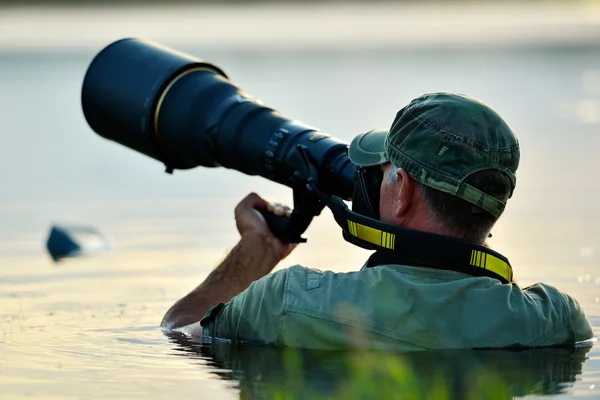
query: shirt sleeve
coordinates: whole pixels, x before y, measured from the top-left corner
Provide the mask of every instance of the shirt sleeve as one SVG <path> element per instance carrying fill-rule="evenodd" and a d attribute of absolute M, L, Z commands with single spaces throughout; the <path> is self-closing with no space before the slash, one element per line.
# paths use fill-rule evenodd
<path fill-rule="evenodd" d="M 286 282 L 288 278 L 288 269 L 283 269 L 268 275 L 254 282 L 245 290 L 233 298 L 226 304 L 221 303 L 208 310 L 201 322 L 204 340 L 219 339 L 226 339 L 236 342 L 241 341 L 251 343 L 276 344 L 281 335 L 281 326 Z"/>
<path fill-rule="evenodd" d="M 567 294 L 563 294 L 570 314 L 570 325 L 573 336 L 574 342 L 579 342 L 589 340 L 594 338 L 593 329 L 585 312 L 577 300 Z"/>
<path fill-rule="evenodd" d="M 548 346 L 566 344 L 571 344 L 588 340 L 593 339 L 594 336 L 592 327 L 584 311 L 578 302 L 572 297 L 549 285 L 538 283 L 525 289 L 529 295 L 539 299 L 539 304 L 540 312 L 552 325 L 553 329 L 547 331 L 546 333 L 536 345 L 539 346 Z"/>

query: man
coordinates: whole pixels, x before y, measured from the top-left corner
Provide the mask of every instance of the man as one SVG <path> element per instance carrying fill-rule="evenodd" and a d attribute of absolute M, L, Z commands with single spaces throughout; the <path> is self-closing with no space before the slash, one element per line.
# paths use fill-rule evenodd
<path fill-rule="evenodd" d="M 177 328 L 196 336 L 297 347 L 331 349 L 354 347 L 401 350 L 518 347 L 533 347 L 575 343 L 593 338 L 593 332 L 584 312 L 574 299 L 550 286 L 538 283 L 522 290 L 515 282 L 504 283 L 494 278 L 411 261 L 373 266 L 349 273 L 320 272 L 296 266 L 269 274 L 271 270 L 293 250 L 294 246 L 280 241 L 272 235 L 258 209 L 266 208 L 280 216 L 290 211 L 280 205 L 270 205 L 256 194 L 250 194 L 236 207 L 235 214 L 240 241 L 223 262 L 193 291 L 175 304 L 165 315 L 163 327 Z M 357 165 L 367 167 L 380 166 L 383 176 L 380 189 L 379 212 L 381 222 L 483 245 L 514 189 L 520 154 L 517 138 L 502 118 L 487 105 L 466 96 L 438 92 L 415 99 L 398 113 L 388 133 L 372 132 L 355 137 L 349 149 L 349 157 Z"/>

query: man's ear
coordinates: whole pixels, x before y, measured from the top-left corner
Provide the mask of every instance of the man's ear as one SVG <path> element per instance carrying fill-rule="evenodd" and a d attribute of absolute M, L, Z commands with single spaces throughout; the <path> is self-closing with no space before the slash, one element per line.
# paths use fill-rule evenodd
<path fill-rule="evenodd" d="M 411 209 L 413 201 L 414 190 L 416 189 L 416 181 L 410 178 L 406 171 L 402 168 L 398 168 L 396 172 L 398 180 L 398 183 L 400 186 L 398 202 L 398 207 L 396 213 L 396 217 L 400 219 L 405 219 Z"/>

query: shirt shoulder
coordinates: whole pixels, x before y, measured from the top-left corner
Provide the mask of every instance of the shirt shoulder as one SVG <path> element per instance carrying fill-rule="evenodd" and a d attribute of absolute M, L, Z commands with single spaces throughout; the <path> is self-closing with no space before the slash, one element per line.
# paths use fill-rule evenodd
<path fill-rule="evenodd" d="M 245 290 L 233 298 L 227 303 L 221 303 L 209 309 L 200 322 L 205 340 L 223 339 L 238 342 L 269 344 L 277 344 L 281 329 L 280 322 L 285 296 L 285 290 L 290 273 L 293 268 L 299 269 L 303 267 L 296 266 L 273 272 L 255 281 Z"/>
<path fill-rule="evenodd" d="M 323 272 L 302 268 L 292 268 L 285 290 L 280 340 L 287 345 L 297 347 L 335 348 L 353 346 L 401 350 L 502 347 L 522 346 L 529 347 L 546 346 L 573 343 L 593 338 L 592 328 L 584 312 L 575 299 L 551 286 L 541 283 L 522 289 L 517 284 L 503 284 L 492 278 L 471 276 L 453 271 L 443 271 L 407 266 L 385 266 L 346 273 Z"/>
<path fill-rule="evenodd" d="M 532 304 L 538 309 L 542 319 L 550 321 L 555 321 L 554 328 L 541 337 L 536 345 L 545 346 L 567 343 L 575 343 L 591 339 L 594 337 L 593 329 L 584 310 L 576 299 L 568 294 L 561 291 L 555 287 L 544 283 L 535 283 L 535 284 L 522 289 L 523 295 L 532 301 Z"/>

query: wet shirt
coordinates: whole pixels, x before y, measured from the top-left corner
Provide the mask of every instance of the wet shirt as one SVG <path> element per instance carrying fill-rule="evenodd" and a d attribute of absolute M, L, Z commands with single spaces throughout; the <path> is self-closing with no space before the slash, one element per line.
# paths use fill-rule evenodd
<path fill-rule="evenodd" d="M 210 309 L 201 321 L 204 340 L 220 339 L 315 349 L 337 349 L 353 347 L 376 349 L 403 350 L 477 348 L 490 348 L 516 346 L 536 347 L 578 342 L 593 338 L 593 332 L 584 312 L 576 300 L 551 286 L 539 283 L 523 289 L 516 284 L 503 284 L 494 278 L 476 277 L 459 272 L 398 265 L 385 265 L 354 272 L 343 273 L 325 272 L 295 266 L 272 273 L 255 282 L 246 290 L 226 304 L 220 304 Z"/>

